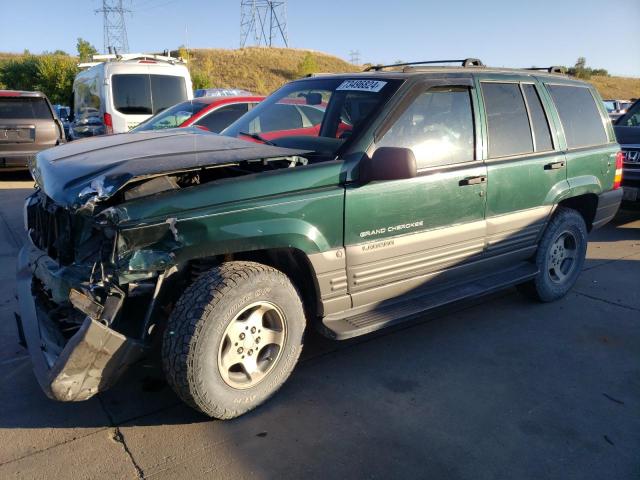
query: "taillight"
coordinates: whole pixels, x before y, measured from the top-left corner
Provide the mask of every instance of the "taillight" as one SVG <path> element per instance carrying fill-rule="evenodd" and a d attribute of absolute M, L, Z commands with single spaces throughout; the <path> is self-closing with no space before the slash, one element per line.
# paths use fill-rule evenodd
<path fill-rule="evenodd" d="M 108 113 L 104 113 L 104 124 L 106 128 L 106 134 L 111 134 L 113 133 L 113 129 L 112 116 Z"/>
<path fill-rule="evenodd" d="M 613 189 L 617 189 L 621 187 L 622 177 L 624 158 L 624 154 L 621 150 L 616 154 L 615 169 L 615 174 L 614 178 Z"/>

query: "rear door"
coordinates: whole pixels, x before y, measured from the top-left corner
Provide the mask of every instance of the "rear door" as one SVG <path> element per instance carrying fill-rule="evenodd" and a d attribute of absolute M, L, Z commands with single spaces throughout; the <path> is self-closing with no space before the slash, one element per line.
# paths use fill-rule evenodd
<path fill-rule="evenodd" d="M 501 259 L 506 263 L 530 256 L 552 210 L 557 193 L 566 190 L 566 159 L 555 132 L 556 128 L 543 102 L 543 89 L 532 76 L 478 74 L 476 78 L 483 105 L 483 125 L 485 129 L 485 154 L 489 180 L 487 196 L 487 255 Z"/>
<path fill-rule="evenodd" d="M 485 225 L 484 216 L 487 171 L 479 155 L 479 126 L 474 111 L 477 105 L 470 79 L 462 79 L 470 81 L 468 85 L 437 85 L 423 84 L 416 87 L 391 116 L 388 126 L 378 133 L 375 147 L 387 146 L 411 148 L 416 156 L 419 174 L 416 178 L 393 181 L 382 181 L 348 186 L 346 190 L 345 211 L 345 239 L 349 290 L 355 307 L 388 299 L 420 288 L 428 282 L 430 286 L 459 278 L 471 262 L 481 256 L 485 241 Z"/>

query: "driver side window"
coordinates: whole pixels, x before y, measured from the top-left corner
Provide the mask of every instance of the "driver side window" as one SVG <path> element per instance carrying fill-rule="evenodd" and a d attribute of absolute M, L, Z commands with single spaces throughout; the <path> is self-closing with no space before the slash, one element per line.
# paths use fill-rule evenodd
<path fill-rule="evenodd" d="M 420 94 L 396 121 L 377 144 L 377 147 L 385 146 L 411 148 L 416 158 L 418 169 L 472 161 L 474 160 L 474 123 L 469 88 L 458 87 L 448 88 L 432 88 Z"/>

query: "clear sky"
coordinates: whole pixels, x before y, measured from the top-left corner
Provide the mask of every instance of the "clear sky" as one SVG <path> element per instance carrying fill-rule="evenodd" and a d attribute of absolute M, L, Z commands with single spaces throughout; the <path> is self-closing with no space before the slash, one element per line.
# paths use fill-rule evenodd
<path fill-rule="evenodd" d="M 524 66 L 573 65 L 578 56 L 586 57 L 588 66 L 606 68 L 612 74 L 640 77 L 640 0 L 439 0 L 367 0 L 288 0 L 288 25 L 290 46 L 323 51 L 348 59 L 350 50 L 360 50 L 362 63 L 371 63 L 451 58 L 477 57 L 492 66 Z M 126 19 L 131 52 L 157 51 L 187 43 L 188 47 L 235 48 L 239 46 L 240 0 L 124 0 L 125 6 L 131 10 Z M 35 53 L 60 49 L 74 53 L 76 37 L 84 37 L 102 51 L 103 45 L 102 16 L 93 12 L 102 5 L 102 0 L 0 0 L 0 51 L 22 52 L 25 48 Z"/>

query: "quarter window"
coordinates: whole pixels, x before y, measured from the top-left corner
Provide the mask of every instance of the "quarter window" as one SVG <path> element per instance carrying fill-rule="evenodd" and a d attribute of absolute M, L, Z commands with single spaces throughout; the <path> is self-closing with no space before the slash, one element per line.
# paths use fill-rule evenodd
<path fill-rule="evenodd" d="M 548 122 L 538 94 L 534 85 L 530 84 L 524 84 L 522 85 L 528 108 L 534 135 L 535 151 L 541 152 L 553 150 L 553 146 Z"/>
<path fill-rule="evenodd" d="M 419 168 L 466 162 L 474 160 L 474 127 L 470 93 L 468 88 L 435 88 L 421 93 L 403 113 L 377 144 L 378 147 L 386 146 L 410 148 L 414 153 Z"/>
<path fill-rule="evenodd" d="M 526 108 L 519 84 L 515 83 L 488 83 L 482 83 L 482 89 L 487 117 L 489 157 L 494 158 L 529 153 L 533 152 L 533 142 Z"/>
<path fill-rule="evenodd" d="M 568 148 L 575 148 L 605 144 L 608 140 L 601 116 L 591 92 L 588 88 L 562 85 L 548 85 L 549 90 L 558 111 L 565 135 Z"/>

